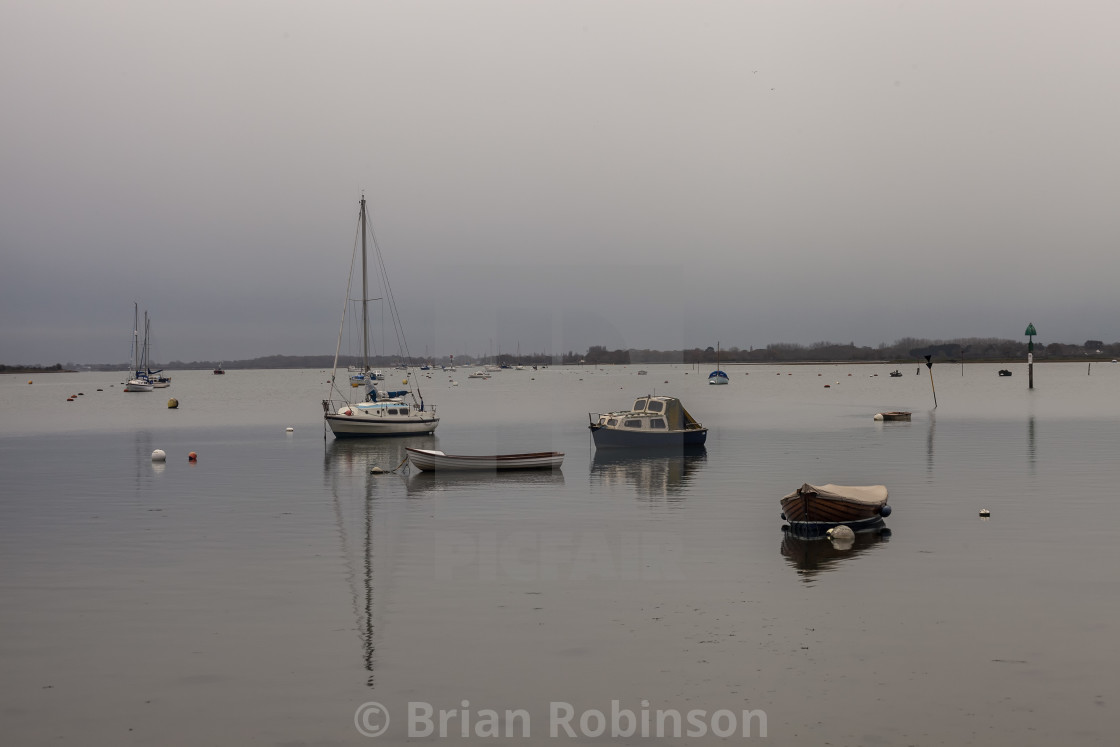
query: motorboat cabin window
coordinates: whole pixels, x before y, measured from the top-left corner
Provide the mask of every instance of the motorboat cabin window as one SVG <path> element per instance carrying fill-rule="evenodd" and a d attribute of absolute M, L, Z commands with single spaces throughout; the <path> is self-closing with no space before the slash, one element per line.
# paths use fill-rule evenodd
<path fill-rule="evenodd" d="M 649 401 L 646 409 L 650 412 L 663 412 L 664 403 L 659 401 Z"/>
<path fill-rule="evenodd" d="M 618 422 L 618 420 L 614 418 L 611 418 L 607 420 L 606 424 L 609 426 L 617 426 Z"/>
<path fill-rule="evenodd" d="M 633 428 L 640 428 L 642 420 L 638 419 L 633 419 L 629 420 L 625 420 L 622 427 Z"/>
<path fill-rule="evenodd" d="M 650 422 L 650 427 L 654 429 L 666 429 L 666 421 L 662 418 L 653 418 Z"/>
<path fill-rule="evenodd" d="M 632 409 L 637 412 L 643 411 L 645 408 L 648 401 L 646 398 L 636 400 L 634 405 Z"/>

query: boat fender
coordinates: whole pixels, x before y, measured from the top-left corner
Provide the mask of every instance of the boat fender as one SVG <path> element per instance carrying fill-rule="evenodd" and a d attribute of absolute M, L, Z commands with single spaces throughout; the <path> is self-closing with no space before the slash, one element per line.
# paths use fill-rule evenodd
<path fill-rule="evenodd" d="M 787 520 L 787 517 L 785 513 L 783 511 L 781 514 L 781 519 L 783 520 Z"/>
<path fill-rule="evenodd" d="M 885 504 L 879 510 L 880 516 L 885 518 L 890 516 L 892 510 L 890 506 Z"/>

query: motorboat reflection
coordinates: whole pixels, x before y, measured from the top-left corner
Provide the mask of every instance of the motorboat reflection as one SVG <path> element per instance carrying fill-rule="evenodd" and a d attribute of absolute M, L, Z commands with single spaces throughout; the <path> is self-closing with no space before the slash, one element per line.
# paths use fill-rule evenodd
<path fill-rule="evenodd" d="M 707 462 L 707 451 L 702 447 L 684 449 L 678 448 L 652 452 L 646 451 L 638 453 L 615 450 L 596 450 L 592 461 L 591 476 L 605 486 L 628 485 L 634 488 L 640 497 L 679 499 L 686 495 L 688 486 L 700 468 Z"/>
<path fill-rule="evenodd" d="M 891 539 L 891 530 L 884 525 L 880 524 L 855 533 L 854 539 L 831 539 L 823 532 L 803 532 L 789 526 L 783 526 L 783 538 L 781 544 L 781 555 L 795 568 L 805 581 L 812 581 L 815 576 L 821 573 L 836 570 L 840 564 L 883 546 Z"/>

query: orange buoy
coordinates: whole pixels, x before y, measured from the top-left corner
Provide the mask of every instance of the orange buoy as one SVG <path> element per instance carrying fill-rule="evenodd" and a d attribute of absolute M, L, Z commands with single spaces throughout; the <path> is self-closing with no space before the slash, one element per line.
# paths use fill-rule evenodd
<path fill-rule="evenodd" d="M 188 460 L 191 461 L 195 461 L 197 460 L 197 456 L 196 452 L 191 451 L 188 455 Z"/>

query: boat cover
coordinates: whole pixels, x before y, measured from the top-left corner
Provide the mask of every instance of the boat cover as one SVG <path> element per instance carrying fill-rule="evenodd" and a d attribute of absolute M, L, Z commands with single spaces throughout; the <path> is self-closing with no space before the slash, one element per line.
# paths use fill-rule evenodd
<path fill-rule="evenodd" d="M 664 414 L 668 425 L 668 429 L 675 430 L 698 429 L 700 425 L 683 406 L 678 398 L 668 398 Z"/>
<path fill-rule="evenodd" d="M 831 484 L 816 486 L 806 483 L 796 490 L 784 497 L 784 499 L 794 498 L 800 494 L 815 493 L 821 498 L 875 506 L 883 505 L 888 499 L 888 489 L 882 485 L 858 486 L 843 486 Z"/>

